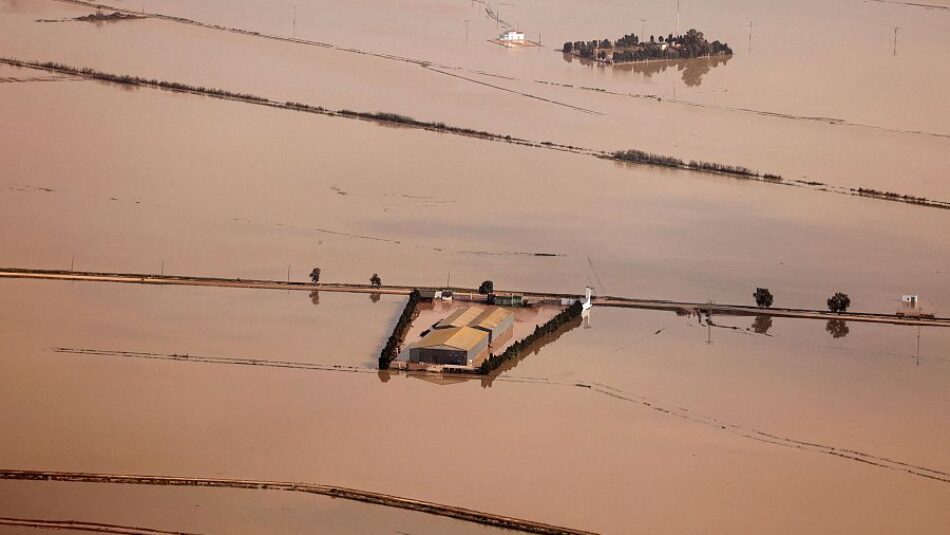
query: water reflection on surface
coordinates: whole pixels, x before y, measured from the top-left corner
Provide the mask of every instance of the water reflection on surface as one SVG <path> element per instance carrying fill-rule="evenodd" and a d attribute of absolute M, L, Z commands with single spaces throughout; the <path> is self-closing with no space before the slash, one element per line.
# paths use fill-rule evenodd
<path fill-rule="evenodd" d="M 844 320 L 837 319 L 833 319 L 827 321 L 826 330 L 834 339 L 846 337 L 849 334 L 850 330 L 847 324 Z"/>
<path fill-rule="evenodd" d="M 755 333 L 760 334 L 767 334 L 773 323 L 773 317 L 765 315 L 760 315 L 755 317 L 755 319 L 752 324 L 751 328 Z"/>
<path fill-rule="evenodd" d="M 688 88 L 701 86 L 703 77 L 716 67 L 727 64 L 733 56 L 715 56 L 702 58 L 670 60 L 654 60 L 614 64 L 612 68 L 614 72 L 639 74 L 644 78 L 649 78 L 673 69 L 682 73 L 682 80 Z M 571 54 L 563 54 L 564 61 L 570 63 L 577 61 L 582 65 L 588 66 L 609 67 L 605 63 L 575 56 Z"/>

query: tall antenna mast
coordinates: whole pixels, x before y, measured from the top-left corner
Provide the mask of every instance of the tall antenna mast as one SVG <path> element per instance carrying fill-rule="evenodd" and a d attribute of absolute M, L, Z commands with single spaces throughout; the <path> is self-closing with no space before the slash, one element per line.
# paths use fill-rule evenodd
<path fill-rule="evenodd" d="M 896 56 L 897 52 L 897 45 L 898 33 L 899 27 L 895 26 L 894 29 L 894 36 L 893 51 L 893 55 Z"/>
<path fill-rule="evenodd" d="M 677 0 L 677 18 L 676 31 L 676 35 L 679 36 L 680 34 L 680 0 Z"/>

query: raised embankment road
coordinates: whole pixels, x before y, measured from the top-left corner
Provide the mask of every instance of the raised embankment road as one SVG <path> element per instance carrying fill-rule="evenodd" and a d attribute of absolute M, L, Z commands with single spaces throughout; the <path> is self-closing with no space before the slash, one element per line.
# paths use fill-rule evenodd
<path fill-rule="evenodd" d="M 548 535 L 593 535 L 593 532 L 579 530 L 457 507 L 361 490 L 322 484 L 257 480 L 177 477 L 146 475 L 127 475 L 75 472 L 0 469 L 0 479 L 121 484 L 182 486 L 269 490 L 309 493 L 432 514 L 480 524 L 529 533 Z"/>
<path fill-rule="evenodd" d="M 146 274 L 90 272 L 9 268 L 0 268 L 0 278 L 19 278 L 122 283 L 259 289 L 407 295 L 414 289 L 437 289 L 424 287 L 389 285 L 377 287 L 363 284 L 331 283 L 314 283 L 267 280 Z M 950 327 L 950 317 L 921 318 L 879 313 L 834 313 L 820 310 L 781 308 L 760 308 L 751 306 L 696 302 L 683 302 L 664 300 L 653 300 L 612 296 L 594 297 L 594 303 L 599 306 L 712 314 L 730 316 L 754 316 L 758 315 L 807 319 L 835 320 L 943 327 Z M 541 300 L 559 300 L 563 298 L 582 298 L 577 294 L 571 294 L 505 291 L 504 293 L 517 293 L 526 297 Z M 454 292 L 471 296 L 476 299 L 483 299 L 475 288 L 453 288 Z"/>

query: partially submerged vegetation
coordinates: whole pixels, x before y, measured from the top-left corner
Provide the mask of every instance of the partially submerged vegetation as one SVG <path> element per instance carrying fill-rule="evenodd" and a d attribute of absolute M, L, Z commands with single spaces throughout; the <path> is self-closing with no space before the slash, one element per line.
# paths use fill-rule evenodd
<path fill-rule="evenodd" d="M 384 370 L 389 368 L 391 362 L 398 356 L 399 350 L 408 332 L 416 313 L 417 308 L 421 297 L 419 290 L 415 289 L 410 293 L 408 301 L 379 357 L 378 361 L 379 369 Z"/>
<path fill-rule="evenodd" d="M 571 145 L 558 144 L 550 141 L 537 142 L 502 134 L 449 125 L 443 122 L 422 121 L 403 115 L 387 112 L 359 112 L 345 109 L 336 111 L 322 107 L 291 101 L 281 102 L 250 94 L 128 75 L 112 74 L 88 68 L 78 68 L 54 62 L 36 62 L 0 57 L 0 63 L 21 67 L 39 69 L 125 85 L 152 88 L 196 94 L 283 109 L 336 117 L 344 117 L 372 121 L 380 124 L 402 126 L 528 146 L 570 152 L 623 162 L 661 166 L 686 170 L 711 172 L 774 183 L 782 183 L 783 179 L 779 174 L 763 173 L 739 166 L 692 160 L 688 162 L 676 157 L 657 154 L 634 149 L 607 152 L 597 151 Z M 950 209 L 950 202 L 863 188 L 831 188 L 819 181 L 791 180 L 791 185 L 808 186 L 821 190 L 945 209 Z"/>
<path fill-rule="evenodd" d="M 91 14 L 74 18 L 73 20 L 79 21 L 96 22 L 109 22 L 127 20 L 132 20 L 145 18 L 141 16 L 127 13 L 122 13 L 118 11 L 114 11 L 110 13 L 106 13 L 98 10 L 96 13 Z"/>
<path fill-rule="evenodd" d="M 559 328 L 573 319 L 581 316 L 582 310 L 581 302 L 577 301 L 545 323 L 537 326 L 533 332 L 523 339 L 515 342 L 499 355 L 492 354 L 483 362 L 478 370 L 480 374 L 489 374 L 507 362 L 517 358 L 533 344 L 546 335 L 556 332 Z"/>
<path fill-rule="evenodd" d="M 743 166 L 736 166 L 711 162 L 691 160 L 687 164 L 684 160 L 675 157 L 646 152 L 634 149 L 617 151 L 610 154 L 610 158 L 625 162 L 663 166 L 681 169 L 698 170 L 752 178 L 760 178 L 773 182 L 781 182 L 783 178 L 779 175 L 768 173 L 763 174 Z"/>
<path fill-rule="evenodd" d="M 716 40 L 710 43 L 700 31 L 691 28 L 686 34 L 675 36 L 671 33 L 667 37 L 650 35 L 649 42 L 632 33 L 613 41 L 608 39 L 585 41 L 565 42 L 562 48 L 562 52 L 587 59 L 594 59 L 610 63 L 622 63 L 651 60 L 686 59 L 703 57 L 732 55 L 733 51 L 727 44 Z"/>

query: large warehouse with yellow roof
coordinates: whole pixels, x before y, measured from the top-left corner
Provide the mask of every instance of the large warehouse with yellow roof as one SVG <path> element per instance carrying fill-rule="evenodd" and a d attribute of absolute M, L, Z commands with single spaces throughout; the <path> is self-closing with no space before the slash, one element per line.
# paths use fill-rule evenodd
<path fill-rule="evenodd" d="M 511 310 L 495 307 L 471 306 L 457 310 L 434 326 L 433 330 L 426 335 L 409 349 L 409 361 L 448 365 L 472 366 L 476 357 L 488 348 L 489 344 L 500 339 L 513 329 L 514 316 Z"/>

